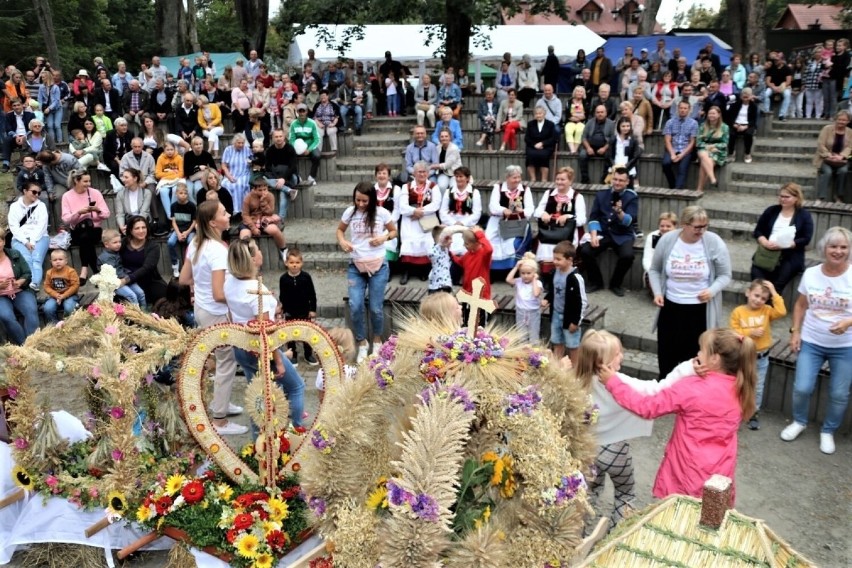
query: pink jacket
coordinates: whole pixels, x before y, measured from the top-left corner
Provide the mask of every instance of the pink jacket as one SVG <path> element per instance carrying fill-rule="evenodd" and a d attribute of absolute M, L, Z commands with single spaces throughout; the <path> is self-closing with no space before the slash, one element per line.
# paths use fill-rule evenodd
<path fill-rule="evenodd" d="M 71 188 L 63 194 L 61 202 L 61 217 L 63 222 L 74 227 L 84 219 L 91 219 L 95 227 L 100 227 L 103 221 L 110 217 L 110 211 L 100 191 L 91 187 L 88 192 L 78 193 L 72 188 Z M 95 205 L 100 209 L 99 213 L 92 212 L 81 216 L 78 212 L 89 205 L 89 199 L 95 202 Z"/>
<path fill-rule="evenodd" d="M 694 376 L 685 378 L 659 393 L 647 396 L 636 392 L 616 377 L 609 380 L 605 386 L 620 405 L 644 418 L 651 419 L 670 413 L 676 414 L 674 427 L 655 481 L 653 493 L 659 499 L 675 493 L 701 497 L 704 483 L 714 474 L 720 474 L 734 479 L 737 455 L 737 432 L 742 416 L 735 389 L 736 377 L 712 371 L 705 378 Z"/>

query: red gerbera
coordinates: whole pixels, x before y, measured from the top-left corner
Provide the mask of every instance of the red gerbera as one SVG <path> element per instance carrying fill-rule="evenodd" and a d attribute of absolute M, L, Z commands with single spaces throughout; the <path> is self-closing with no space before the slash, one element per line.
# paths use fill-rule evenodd
<path fill-rule="evenodd" d="M 156 509 L 158 515 L 165 515 L 173 503 L 171 497 L 167 495 L 163 495 L 155 501 L 155 505 Z"/>
<path fill-rule="evenodd" d="M 280 437 L 280 443 L 279 450 L 281 454 L 285 454 L 289 453 L 290 449 L 290 444 L 289 440 L 286 435 L 282 434 Z"/>
<path fill-rule="evenodd" d="M 254 510 L 258 513 L 259 518 L 263 521 L 268 520 L 269 516 L 269 513 L 261 508 L 258 507 L 258 508 Z"/>
<path fill-rule="evenodd" d="M 187 503 L 192 504 L 196 503 L 202 500 L 205 494 L 204 488 L 202 482 L 199 480 L 193 480 L 182 488 L 181 493 Z"/>
<path fill-rule="evenodd" d="M 295 497 L 300 494 L 301 490 L 300 485 L 295 485 L 285 489 L 281 493 L 281 498 L 287 500 L 291 499 Z"/>
<path fill-rule="evenodd" d="M 239 532 L 234 529 L 229 529 L 226 533 L 226 538 L 229 543 L 232 544 L 235 542 L 238 533 Z"/>
<path fill-rule="evenodd" d="M 214 471 L 209 469 L 205 471 L 204 476 L 206 479 L 211 481 L 215 480 L 216 475 Z"/>
<path fill-rule="evenodd" d="M 280 531 L 276 530 L 272 531 L 267 535 L 266 540 L 270 547 L 274 549 L 279 550 L 283 548 L 287 545 L 289 539 L 287 534 Z"/>
<path fill-rule="evenodd" d="M 238 531 L 246 530 L 254 524 L 254 519 L 252 515 L 247 513 L 243 513 L 237 515 L 234 520 L 233 528 Z"/>

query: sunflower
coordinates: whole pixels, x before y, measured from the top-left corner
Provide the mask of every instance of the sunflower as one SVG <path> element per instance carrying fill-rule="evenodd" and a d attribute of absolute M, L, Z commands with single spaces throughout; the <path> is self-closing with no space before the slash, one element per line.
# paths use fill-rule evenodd
<path fill-rule="evenodd" d="M 274 560 L 271 554 L 265 553 L 261 553 L 256 557 L 252 568 L 272 568 Z"/>
<path fill-rule="evenodd" d="M 370 509 L 375 510 L 381 508 L 388 508 L 388 489 L 384 486 L 380 486 L 368 495 L 366 506 Z"/>
<path fill-rule="evenodd" d="M 127 509 L 127 503 L 126 496 L 121 492 L 113 490 L 109 492 L 107 497 L 108 509 L 111 515 L 112 514 L 123 516 Z"/>
<path fill-rule="evenodd" d="M 25 490 L 33 490 L 33 481 L 28 472 L 23 468 L 19 466 L 15 466 L 12 471 L 12 477 L 16 485 Z"/>
<path fill-rule="evenodd" d="M 252 534 L 243 534 L 234 544 L 240 557 L 253 559 L 258 556 L 259 539 Z"/>
<path fill-rule="evenodd" d="M 164 489 L 166 494 L 171 496 L 178 492 L 181 488 L 183 484 L 186 480 L 185 476 L 180 474 L 176 474 L 169 477 L 167 481 Z"/>
<path fill-rule="evenodd" d="M 270 498 L 267 503 L 271 521 L 280 522 L 287 518 L 289 513 L 287 503 L 282 500 L 274 498 Z"/>

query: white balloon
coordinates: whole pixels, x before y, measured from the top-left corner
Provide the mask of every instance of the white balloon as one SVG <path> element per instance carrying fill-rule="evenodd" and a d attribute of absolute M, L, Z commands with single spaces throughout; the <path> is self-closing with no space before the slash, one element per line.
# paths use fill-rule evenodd
<path fill-rule="evenodd" d="M 297 139 L 294 143 L 294 149 L 297 155 L 302 155 L 306 151 L 308 147 L 306 142 L 302 139 Z"/>

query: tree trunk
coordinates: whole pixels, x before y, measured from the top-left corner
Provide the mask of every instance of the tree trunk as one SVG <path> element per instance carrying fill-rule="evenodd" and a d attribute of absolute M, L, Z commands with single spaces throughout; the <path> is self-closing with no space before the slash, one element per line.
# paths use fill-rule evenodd
<path fill-rule="evenodd" d="M 186 20 L 187 28 L 187 37 L 193 53 L 197 53 L 201 51 L 200 43 L 198 39 L 197 22 L 197 16 L 195 0 L 187 0 L 187 16 Z"/>
<path fill-rule="evenodd" d="M 661 0 L 645 0 L 645 9 L 638 28 L 638 35 L 654 35 L 657 21 L 655 20 L 660 7 Z"/>
<path fill-rule="evenodd" d="M 52 11 L 48 0 L 34 0 L 34 5 L 39 24 L 45 43 L 48 61 L 50 61 L 52 66 L 58 69 L 62 67 L 53 24 Z"/>
<path fill-rule="evenodd" d="M 742 2 L 728 2 L 726 5 L 728 21 L 731 31 L 731 41 L 733 52 L 741 54 L 743 61 L 748 61 L 748 51 L 746 48 L 746 31 L 748 19 L 747 9 Z"/>
<path fill-rule="evenodd" d="M 445 43 L 445 66 L 452 66 L 456 69 L 463 68 L 467 71 L 469 56 L 472 22 L 465 5 L 465 0 L 446 0 L 445 6 L 446 14 Z"/>
<path fill-rule="evenodd" d="M 243 48 L 246 55 L 252 50 L 257 50 L 259 58 L 263 58 L 265 47 L 268 26 L 269 0 L 234 0 L 236 13 L 243 35 Z"/>
<path fill-rule="evenodd" d="M 766 0 L 747 0 L 747 17 L 743 25 L 744 46 L 747 53 L 758 53 L 763 54 L 766 49 L 766 28 L 764 24 L 766 17 Z M 748 25 L 749 22 L 760 22 L 762 25 Z"/>
<path fill-rule="evenodd" d="M 162 48 L 162 56 L 175 56 L 181 54 L 185 45 L 185 28 L 184 21 L 186 16 L 182 2 L 171 0 L 155 0 L 156 27 L 158 42 Z"/>

